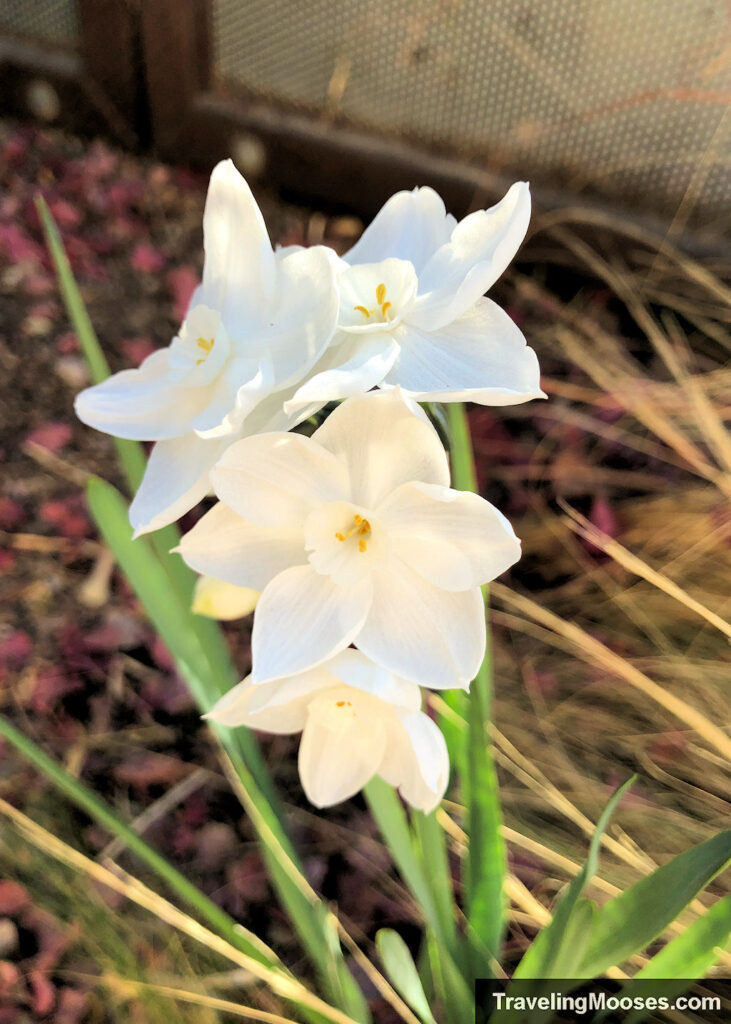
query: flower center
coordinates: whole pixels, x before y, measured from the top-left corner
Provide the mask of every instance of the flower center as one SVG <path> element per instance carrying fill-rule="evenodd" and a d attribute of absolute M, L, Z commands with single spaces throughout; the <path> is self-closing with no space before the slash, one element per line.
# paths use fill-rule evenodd
<path fill-rule="evenodd" d="M 212 336 L 209 340 L 203 337 L 198 337 L 196 341 L 196 346 L 204 353 L 202 357 L 196 360 L 196 366 L 197 366 L 205 362 L 213 348 L 215 339 Z"/>
<path fill-rule="evenodd" d="M 386 320 L 388 311 L 391 307 L 391 302 L 386 300 L 386 293 L 387 291 L 385 283 L 379 283 L 375 289 L 376 305 L 374 308 L 368 308 L 363 305 L 356 305 L 352 308 L 362 314 L 368 319 L 380 310 L 381 315 L 384 321 Z"/>
<path fill-rule="evenodd" d="M 371 534 L 371 527 L 370 523 L 367 519 L 356 513 L 353 518 L 354 525 L 349 531 L 345 532 L 336 531 L 334 535 L 338 541 L 344 542 L 354 536 L 358 536 L 358 550 L 361 554 L 367 550 L 367 542 Z"/>

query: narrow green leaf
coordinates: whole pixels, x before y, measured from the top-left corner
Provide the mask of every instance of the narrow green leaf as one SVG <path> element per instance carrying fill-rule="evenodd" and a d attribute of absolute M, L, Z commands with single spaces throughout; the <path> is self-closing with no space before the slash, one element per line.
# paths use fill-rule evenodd
<path fill-rule="evenodd" d="M 307 883 L 298 884 L 296 874 L 302 875 L 294 849 L 272 804 L 273 788 L 253 733 L 244 729 L 230 729 L 211 722 L 211 727 L 227 752 L 243 788 L 257 814 L 255 820 L 261 841 L 261 850 L 274 884 L 308 954 L 317 966 L 328 990 L 327 995 L 358 1020 L 368 1021 L 368 1012 L 360 992 L 346 968 L 341 952 L 336 959 L 327 940 L 328 910 L 319 902 L 312 903 L 306 894 Z M 98 478 L 92 478 L 87 485 L 87 497 L 94 520 L 145 608 L 156 629 L 170 650 L 201 711 L 206 713 L 229 684 L 212 667 L 210 658 L 187 602 L 183 603 L 147 538 L 132 539 L 127 504 L 115 488 Z"/>
<path fill-rule="evenodd" d="M 61 293 L 68 315 L 81 346 L 94 383 L 98 383 L 109 376 L 109 367 L 98 340 L 73 274 L 57 226 L 43 197 L 37 196 L 36 205 L 43 226 L 47 244 L 55 267 Z M 146 461 L 142 446 L 137 442 L 116 438 L 114 440 L 120 462 L 132 492 L 137 489 L 144 473 Z"/>
<path fill-rule="evenodd" d="M 674 938 L 641 970 L 623 987 L 622 996 L 632 998 L 636 996 L 663 995 L 671 1000 L 686 991 L 689 986 L 687 980 L 699 980 L 706 976 L 724 951 L 728 948 L 731 940 L 731 894 L 719 900 L 680 934 Z M 649 1011 L 635 1010 L 627 1018 L 625 1024 L 637 1024 L 647 1016 Z M 638 980 L 646 981 L 655 979 L 665 979 L 657 987 L 633 984 Z"/>
<path fill-rule="evenodd" d="M 595 904 L 586 898 L 579 898 L 567 920 L 566 927 L 552 969 L 554 977 L 573 979 L 576 975 L 576 971 L 584 956 L 589 942 L 595 914 L 597 909 Z"/>
<path fill-rule="evenodd" d="M 391 929 L 383 928 L 376 933 L 376 947 L 390 981 L 405 1001 L 425 1024 L 437 1024 L 433 1016 L 416 967 L 407 945 L 398 933 Z"/>
<path fill-rule="evenodd" d="M 561 962 L 561 950 L 567 934 L 571 935 L 573 928 L 569 924 L 572 913 L 585 887 L 596 872 L 602 836 L 619 801 L 635 780 L 636 776 L 632 777 L 616 790 L 601 815 L 590 843 L 587 859 L 581 870 L 570 883 L 555 909 L 552 921 L 542 929 L 523 957 L 514 974 L 515 979 L 548 979 L 562 976 L 556 971 L 556 964 Z"/>
<path fill-rule="evenodd" d="M 413 830 L 417 843 L 417 851 L 425 878 L 430 881 L 435 910 L 439 917 L 444 941 L 451 951 L 456 952 L 456 923 L 457 911 L 454 898 L 454 891 L 448 857 L 445 832 L 439 824 L 435 812 L 427 815 L 420 812 L 413 812 L 412 817 Z"/>
<path fill-rule="evenodd" d="M 490 633 L 488 625 L 488 641 L 484 659 L 476 678 L 472 683 L 468 701 L 461 694 L 451 707 L 465 715 L 468 727 L 466 739 L 445 722 L 453 750 L 460 740 L 467 746 L 459 751 L 457 762 L 460 771 L 466 814 L 466 829 L 469 839 L 465 870 L 466 910 L 471 932 L 495 959 L 499 960 L 505 924 L 506 902 L 504 883 L 507 867 L 507 854 L 502 832 L 502 821 L 497 776 L 488 736 L 492 710 L 492 667 Z M 465 408 L 461 403 L 450 403 L 446 410 L 452 442 L 451 449 L 452 484 L 456 488 L 478 492 L 472 445 Z M 491 975 L 489 964 L 476 955 L 473 944 L 473 976 Z M 483 592 L 487 616 L 488 590 L 485 586 Z"/>
<path fill-rule="evenodd" d="M 432 887 L 415 849 L 405 812 L 393 788 L 377 777 L 369 782 L 363 791 L 372 814 L 390 851 L 396 866 L 415 899 L 427 923 L 428 931 L 438 948 L 440 975 L 444 983 L 443 1002 L 455 1012 L 458 1020 L 467 1020 L 473 1012 L 474 1001 L 471 990 L 456 963 Z"/>
<path fill-rule="evenodd" d="M 635 953 L 644 949 L 665 929 L 712 879 L 731 862 L 731 829 L 679 855 L 599 908 L 594 921 L 590 943 L 576 977 L 589 978 L 602 974 L 608 967 L 621 964 Z"/>

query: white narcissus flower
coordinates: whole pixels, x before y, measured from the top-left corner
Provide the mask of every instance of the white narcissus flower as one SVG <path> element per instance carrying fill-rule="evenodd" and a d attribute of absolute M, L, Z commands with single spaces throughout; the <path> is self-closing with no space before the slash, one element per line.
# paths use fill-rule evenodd
<path fill-rule="evenodd" d="M 356 394 L 377 386 L 384 388 L 399 386 L 416 400 L 467 401 L 496 406 L 510 405 L 545 396 L 540 387 L 538 360 L 514 321 L 492 301 L 483 297 L 508 266 L 525 236 L 530 216 L 530 192 L 526 182 L 517 182 L 496 206 L 472 213 L 458 223 L 433 188 L 425 187 L 392 195 L 355 246 L 344 256 L 339 274 L 340 308 L 338 328 L 327 351 L 285 408 L 292 410 Z"/>
<path fill-rule="evenodd" d="M 398 789 L 405 800 L 418 809 L 428 813 L 439 803 L 447 787 L 449 764 L 445 741 L 437 725 L 422 711 L 419 685 L 392 675 L 355 650 L 345 650 L 312 670 L 263 685 L 254 685 L 249 677 L 220 699 L 207 717 L 227 726 L 244 726 L 280 734 L 303 732 L 299 750 L 299 770 L 303 788 L 310 802 L 320 808 L 334 805 L 356 794 L 376 774 Z"/>
<path fill-rule="evenodd" d="M 364 653 L 395 674 L 433 688 L 468 687 L 484 656 L 486 633 L 480 585 L 495 578 L 518 559 L 521 546 L 505 516 L 476 494 L 451 490 L 447 457 L 436 431 L 418 407 L 395 390 L 353 397 L 337 408 L 311 437 L 276 432 L 242 439 L 228 449 L 210 476 L 220 502 L 183 538 L 179 550 L 194 570 L 262 591 L 254 620 L 252 683 L 259 684 L 308 670 L 355 642 Z"/>
<path fill-rule="evenodd" d="M 219 163 L 212 173 L 203 222 L 205 259 L 202 282 L 193 297 L 183 325 L 169 347 L 152 353 L 138 369 L 125 370 L 82 392 L 76 399 L 76 413 L 83 422 L 117 437 L 156 442 L 143 480 L 129 511 L 137 535 L 175 521 L 210 491 L 209 471 L 229 444 L 242 436 L 264 430 L 287 430 L 311 414 L 303 405 L 286 415 L 282 408 L 326 348 L 335 327 L 338 307 L 332 253 L 323 247 L 274 253 L 259 209 L 245 181 L 230 160 Z"/>

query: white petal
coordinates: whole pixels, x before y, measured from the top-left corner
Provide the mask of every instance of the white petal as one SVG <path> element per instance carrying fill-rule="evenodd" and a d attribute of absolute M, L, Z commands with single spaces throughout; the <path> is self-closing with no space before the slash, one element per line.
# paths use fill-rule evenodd
<path fill-rule="evenodd" d="M 207 438 L 224 437 L 240 429 L 245 418 L 253 412 L 261 401 L 269 395 L 273 386 L 273 373 L 269 359 L 265 356 L 257 365 L 248 358 L 232 358 L 210 392 L 208 405 L 192 422 L 192 427 L 200 437 Z"/>
<path fill-rule="evenodd" d="M 225 447 L 226 441 L 203 441 L 194 434 L 188 434 L 182 437 L 158 442 L 152 449 L 142 482 L 130 507 L 130 520 L 137 536 L 158 529 L 175 521 L 192 508 L 211 491 L 210 472 Z"/>
<path fill-rule="evenodd" d="M 313 440 L 336 455 L 348 468 L 352 501 L 373 510 L 401 483 L 417 480 L 446 486 L 450 483 L 447 457 L 438 434 L 418 407 L 404 400 L 397 390 L 385 392 L 374 392 L 350 398 L 332 412 L 325 422 L 313 435 Z"/>
<path fill-rule="evenodd" d="M 186 562 L 198 572 L 213 576 L 228 583 L 261 591 L 277 575 L 291 566 L 304 564 L 306 560 L 302 530 L 290 527 L 264 527 L 250 523 L 220 501 L 183 537 L 178 549 Z"/>
<path fill-rule="evenodd" d="M 502 309 L 489 299 L 480 299 L 472 309 L 445 327 L 434 331 L 423 331 L 409 324 L 402 324 L 397 333 L 400 352 L 386 379 L 388 386 L 401 386 L 415 401 L 469 401 L 485 405 L 506 406 L 545 396 L 540 387 L 540 373 L 536 353 L 527 345 L 521 330 Z"/>
<path fill-rule="evenodd" d="M 207 401 L 208 388 L 181 387 L 170 380 L 167 349 L 161 349 L 148 356 L 139 368 L 124 370 L 81 392 L 75 400 L 75 413 L 84 423 L 113 436 L 136 440 L 158 440 L 181 436 L 191 429 L 191 420 Z"/>
<path fill-rule="evenodd" d="M 245 726 L 277 734 L 288 734 L 300 731 L 305 725 L 308 704 L 311 698 L 309 692 L 280 703 L 270 708 L 259 708 L 255 706 L 272 694 L 279 684 L 275 683 L 261 686 L 256 686 L 251 683 L 252 678 L 248 677 L 224 695 L 204 717 L 230 727 Z"/>
<path fill-rule="evenodd" d="M 378 772 L 386 781 L 398 788 L 403 798 L 414 807 L 426 813 L 431 812 L 441 800 L 446 790 L 449 776 L 449 759 L 445 740 L 438 726 L 424 712 L 401 712 L 397 710 L 398 722 L 391 729 L 383 761 Z"/>
<path fill-rule="evenodd" d="M 390 333 L 385 331 L 366 335 L 339 335 L 346 340 L 341 343 L 331 345 L 314 368 L 313 374 L 283 406 L 286 413 L 303 409 L 315 403 L 320 407 L 329 402 L 366 392 L 383 381 L 397 357 L 399 350 Z"/>
<path fill-rule="evenodd" d="M 270 316 L 257 332 L 255 338 L 258 352 L 265 351 L 271 362 L 275 385 L 278 390 L 302 381 L 329 344 L 337 324 L 338 298 L 335 282 L 335 262 L 332 252 L 321 245 L 283 255 L 277 253 L 276 266 L 276 288 Z"/>
<path fill-rule="evenodd" d="M 311 698 L 320 691 L 340 686 L 340 681 L 329 671 L 333 659 L 330 659 L 312 669 L 265 684 L 254 685 L 255 692 L 250 701 L 249 707 L 251 712 L 257 714 L 262 711 L 279 709 L 303 698 Z"/>
<path fill-rule="evenodd" d="M 200 301 L 220 311 L 232 340 L 248 333 L 253 325 L 262 321 L 274 290 L 274 255 L 261 213 L 248 185 L 229 159 L 216 164 L 211 176 L 203 219 L 205 258 Z"/>
<path fill-rule="evenodd" d="M 231 584 L 211 576 L 202 575 L 196 582 L 191 609 L 193 613 L 224 621 L 230 621 L 247 616 L 253 611 L 260 595 L 259 591 Z"/>
<path fill-rule="evenodd" d="M 379 518 L 388 533 L 392 548 L 404 562 L 435 586 L 452 591 L 468 590 L 493 580 L 520 558 L 520 543 L 507 519 L 491 504 L 476 494 L 421 483 L 407 483 L 398 488 L 379 509 Z"/>
<path fill-rule="evenodd" d="M 371 603 L 372 591 L 370 581 L 366 580 L 352 586 L 339 586 L 319 574 L 310 565 L 293 567 L 279 574 L 264 590 L 257 606 L 252 637 L 253 668 L 252 679 L 258 684 L 304 671 L 317 665 L 349 646 L 363 625 Z"/>
<path fill-rule="evenodd" d="M 421 706 L 421 693 L 417 684 L 396 676 L 364 655 L 361 651 L 350 648 L 344 650 L 319 667 L 347 685 L 378 698 L 382 701 L 410 710 L 419 710 Z"/>
<path fill-rule="evenodd" d="M 344 257 L 350 265 L 376 262 L 391 256 L 410 261 L 418 271 L 434 252 L 449 240 L 453 219 L 446 214 L 444 203 L 436 192 L 428 187 L 395 193 L 385 204 L 356 244 Z"/>
<path fill-rule="evenodd" d="M 299 770 L 303 788 L 310 802 L 320 808 L 338 803 L 354 795 L 375 775 L 384 753 L 386 740 L 386 727 L 370 709 L 361 715 L 355 714 L 349 727 L 331 728 L 328 718 L 319 716 L 320 700 L 310 705 L 299 751 Z"/>
<path fill-rule="evenodd" d="M 434 689 L 467 687 L 476 674 L 485 652 L 486 636 L 484 607 L 479 589 L 457 592 L 445 591 L 434 586 L 403 563 L 394 560 L 388 567 L 373 574 L 373 599 L 366 623 L 356 637 L 357 648 L 395 674 Z"/>
<path fill-rule="evenodd" d="M 474 211 L 454 228 L 450 240 L 435 253 L 419 274 L 419 296 L 409 314 L 409 322 L 426 330 L 435 330 L 450 323 L 472 306 L 502 274 L 516 253 L 525 235 L 530 217 L 530 194 L 527 182 L 513 184 L 503 199 L 489 210 Z"/>
<path fill-rule="evenodd" d="M 228 448 L 212 474 L 213 485 L 218 497 L 243 517 L 262 526 L 302 526 L 312 507 L 339 499 L 347 494 L 347 478 L 345 469 L 332 454 L 311 439 L 301 435 L 285 433 L 269 433 L 244 438 Z"/>

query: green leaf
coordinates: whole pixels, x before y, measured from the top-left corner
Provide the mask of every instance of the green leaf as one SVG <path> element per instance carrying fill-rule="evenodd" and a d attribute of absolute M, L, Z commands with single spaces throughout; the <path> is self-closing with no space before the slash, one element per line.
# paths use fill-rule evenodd
<path fill-rule="evenodd" d="M 73 274 L 57 226 L 43 197 L 39 196 L 35 201 L 43 227 L 47 243 L 56 271 L 61 294 L 69 317 L 82 349 L 94 383 L 98 383 L 109 377 L 109 367 L 98 340 Z M 146 462 L 142 446 L 137 442 L 116 438 L 114 440 L 120 462 L 132 492 L 137 489 L 144 473 Z"/>
<path fill-rule="evenodd" d="M 469 698 L 449 706 L 465 714 L 468 728 L 466 737 L 462 737 L 453 727 L 446 726 L 451 756 L 460 740 L 463 746 L 457 753 L 466 812 L 465 826 L 469 841 L 465 869 L 466 909 L 470 932 L 495 959 L 499 961 L 505 924 L 506 902 L 504 883 L 507 867 L 506 845 L 502 833 L 502 820 L 497 777 L 489 740 L 492 694 L 492 668 L 490 632 L 488 627 L 488 641 L 484 659 L 470 690 Z M 478 493 L 472 446 L 465 408 L 461 403 L 451 403 L 446 410 L 452 440 L 451 451 L 452 483 L 454 487 Z M 473 976 L 491 975 L 490 964 L 477 954 L 472 943 Z M 483 590 L 487 616 L 488 590 L 486 586 Z"/>
<path fill-rule="evenodd" d="M 474 1001 L 471 990 L 456 963 L 450 943 L 451 929 L 445 929 L 445 924 L 433 889 L 415 849 L 405 812 L 399 798 L 392 787 L 377 777 L 370 781 L 364 789 L 364 794 L 370 809 L 392 856 L 395 864 L 415 899 L 426 921 L 429 933 L 437 945 L 440 973 L 444 988 L 442 995 L 444 1003 L 455 1013 L 458 1020 L 468 1020 L 473 1012 Z"/>
<path fill-rule="evenodd" d="M 594 923 L 590 943 L 576 977 L 589 978 L 602 974 L 608 967 L 621 964 L 635 953 L 646 948 L 681 912 L 712 879 L 731 862 L 731 829 L 679 855 L 599 908 Z"/>
<path fill-rule="evenodd" d="M 425 1024 L 437 1024 L 432 1014 L 416 967 L 406 944 L 399 934 L 391 929 L 383 928 L 376 933 L 376 947 L 390 981 L 404 1000 Z"/>
<path fill-rule="evenodd" d="M 582 892 L 597 870 L 601 838 L 619 801 L 637 777 L 633 776 L 616 790 L 603 811 L 591 840 L 587 859 L 581 870 L 570 883 L 555 909 L 552 921 L 542 929 L 523 957 L 514 974 L 515 979 L 549 979 L 563 976 L 557 968 L 566 957 L 562 950 L 567 936 L 575 935 L 575 927 L 571 919 Z M 586 912 L 579 910 L 579 915 Z"/>
<path fill-rule="evenodd" d="M 211 722 L 211 727 L 228 753 L 247 800 L 261 841 L 261 850 L 274 884 L 306 950 L 320 971 L 329 995 L 358 1020 L 369 1020 L 363 997 L 346 968 L 337 942 L 338 955 L 334 956 L 327 936 L 333 926 L 326 907 L 309 895 L 311 891 L 302 873 L 293 847 L 272 804 L 273 787 L 253 734 L 245 729 L 230 729 Z M 98 478 L 92 478 L 87 485 L 87 497 L 94 520 L 144 606 L 153 624 L 173 655 L 201 711 L 206 712 L 230 683 L 230 678 L 221 678 L 214 666 L 210 651 L 201 641 L 202 632 L 195 620 L 207 622 L 191 613 L 187 600 L 181 600 L 147 537 L 132 539 L 126 502 L 115 488 Z"/>
<path fill-rule="evenodd" d="M 416 848 L 425 878 L 430 881 L 435 911 L 439 918 L 444 942 L 452 952 L 456 952 L 456 924 L 457 912 L 446 844 L 446 836 L 434 812 L 427 814 L 416 811 L 412 813 L 413 832 L 416 839 Z"/>
<path fill-rule="evenodd" d="M 641 970 L 624 986 L 621 995 L 625 997 L 660 995 L 672 999 L 689 989 L 689 980 L 698 980 L 704 978 L 730 944 L 731 936 L 731 894 L 719 900 L 680 934 L 673 939 Z M 646 1017 L 649 1011 L 635 1010 L 627 1018 L 624 1024 L 637 1024 Z M 655 979 L 664 979 L 657 987 L 645 985 L 641 986 L 633 984 L 637 980 L 647 981 Z"/>

